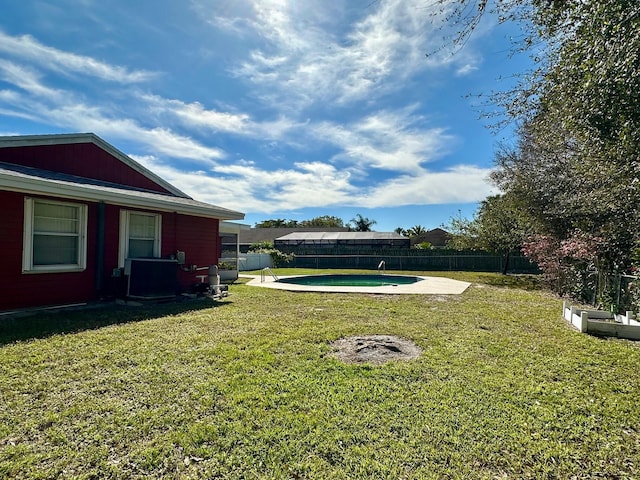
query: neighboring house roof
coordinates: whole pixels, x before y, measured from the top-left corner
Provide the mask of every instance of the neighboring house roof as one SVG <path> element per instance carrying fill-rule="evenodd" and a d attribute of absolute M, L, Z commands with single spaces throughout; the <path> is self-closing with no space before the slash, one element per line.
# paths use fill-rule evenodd
<path fill-rule="evenodd" d="M 92 143 L 105 151 L 123 163 L 164 188 L 168 191 L 177 196 L 187 198 L 191 197 L 152 172 L 117 149 L 93 133 L 73 133 L 69 134 L 26 135 L 20 136 L 0 136 L 0 148 L 25 147 L 87 143 Z"/>
<path fill-rule="evenodd" d="M 380 240 L 409 240 L 395 232 L 352 232 L 348 231 L 338 232 L 330 232 L 325 230 L 317 232 L 299 232 L 293 233 L 277 238 L 278 241 L 307 241 L 312 242 L 349 241 L 356 241 L 369 240 L 373 241 Z"/>
<path fill-rule="evenodd" d="M 31 194 L 41 194 L 65 198 L 90 201 L 103 201 L 111 204 L 163 211 L 169 211 L 183 214 L 228 220 L 244 219 L 244 214 L 239 212 L 197 201 L 187 196 L 173 196 L 101 181 L 39 169 L 0 162 L 0 187 L 5 190 L 16 191 Z"/>
<path fill-rule="evenodd" d="M 440 228 L 435 228 L 415 237 L 411 237 L 411 244 L 413 245 L 418 244 L 424 242 L 429 242 L 433 246 L 437 247 L 441 247 L 445 246 L 451 237 L 451 234 L 444 230 Z"/>
<path fill-rule="evenodd" d="M 273 242 L 275 239 L 294 232 L 345 232 L 349 230 L 347 228 L 333 227 L 335 228 L 317 227 L 276 227 L 272 228 L 252 228 L 248 230 L 243 230 L 240 237 L 240 244 L 251 244 L 264 242 L 266 241 Z"/>

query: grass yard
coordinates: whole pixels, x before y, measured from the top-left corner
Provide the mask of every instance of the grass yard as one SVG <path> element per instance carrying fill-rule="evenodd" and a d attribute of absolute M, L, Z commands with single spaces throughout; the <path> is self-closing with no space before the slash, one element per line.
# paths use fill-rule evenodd
<path fill-rule="evenodd" d="M 457 273 L 446 276 L 474 283 L 462 296 L 395 296 L 295 293 L 235 284 L 227 301 L 193 301 L 149 307 L 116 307 L 27 317 L 0 323 L 0 478 L 314 478 L 321 479 L 538 478 L 640 478 L 640 345 L 634 342 L 593 338 L 574 331 L 561 319 L 561 301 L 536 287 L 534 280 L 489 274 Z M 331 357 L 330 341 L 356 334 L 391 334 L 413 340 L 424 350 L 419 360 L 381 365 L 345 364 Z"/>

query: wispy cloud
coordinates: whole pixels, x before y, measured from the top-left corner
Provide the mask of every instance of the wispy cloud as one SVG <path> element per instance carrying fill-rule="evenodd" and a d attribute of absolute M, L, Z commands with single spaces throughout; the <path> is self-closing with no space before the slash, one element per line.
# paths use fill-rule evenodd
<path fill-rule="evenodd" d="M 4 104 L 3 113 L 35 120 L 45 118 L 49 122 L 72 130 L 97 132 L 101 135 L 133 141 L 146 146 L 149 151 L 153 151 L 175 158 L 209 162 L 224 157 L 224 152 L 220 149 L 203 145 L 184 135 L 180 135 L 163 126 L 142 127 L 137 119 L 119 117 L 99 106 L 89 106 L 72 93 L 61 89 L 49 88 L 36 73 L 27 67 L 23 67 L 0 59 L 0 79 L 19 88 L 22 92 L 15 90 L 4 90 L 0 98 Z"/>
<path fill-rule="evenodd" d="M 486 179 L 489 170 L 469 165 L 451 166 L 443 171 L 428 168 L 462 141 L 445 125 L 437 125 L 414 100 L 397 95 L 392 103 L 385 101 L 425 71 L 446 68 L 460 75 L 470 74 L 482 59 L 469 53 L 455 60 L 442 51 L 427 58 L 432 33 L 429 0 L 383 0 L 355 8 L 349 0 L 330 2 L 303 2 L 295 0 L 192 0 L 194 7 L 215 28 L 249 40 L 236 48 L 241 53 L 225 66 L 242 86 L 243 101 L 221 95 L 199 96 L 167 89 L 162 83 L 144 84 L 156 74 L 49 47 L 30 35 L 11 37 L 0 30 L 0 80 L 6 83 L 0 91 L 0 113 L 77 131 L 94 131 L 108 141 L 125 140 L 137 160 L 195 198 L 241 211 L 269 213 L 315 207 L 347 206 L 370 207 L 447 203 L 476 202 L 492 191 Z M 99 88 L 81 88 L 64 81 L 71 76 L 95 78 Z"/>
<path fill-rule="evenodd" d="M 134 157 L 167 180 L 196 198 L 213 203 L 218 203 L 237 210 L 268 213 L 314 207 L 347 206 L 369 208 L 396 206 L 478 202 L 494 191 L 487 180 L 489 170 L 472 166 L 458 166 L 442 172 L 423 170 L 418 174 L 401 176 L 366 187 L 353 185 L 355 178 L 344 171 L 323 163 L 299 163 L 288 169 L 269 171 L 251 164 L 241 165 L 217 166 L 205 171 L 183 171 L 161 162 L 156 157 Z"/>
<path fill-rule="evenodd" d="M 379 111 L 350 124 L 323 123 L 313 127 L 316 136 L 330 142 L 341 150 L 332 160 L 352 164 L 356 164 L 364 168 L 373 168 L 399 172 L 421 172 L 423 164 L 433 160 L 444 154 L 456 139 L 442 128 L 427 128 L 420 124 L 424 119 L 411 114 L 412 108 L 396 111 Z"/>
<path fill-rule="evenodd" d="M 188 171 L 180 170 L 152 156 L 143 157 L 133 156 L 146 166 L 173 184 L 196 198 L 242 211 L 274 212 L 279 210 L 342 205 L 350 202 L 358 190 L 349 183 L 349 177 L 345 172 L 323 163 L 298 163 L 287 169 L 268 170 L 260 168 L 250 162 L 225 166 L 219 165 L 208 170 Z"/>
<path fill-rule="evenodd" d="M 107 115 L 100 109 L 77 103 L 46 112 L 47 116 L 72 129 L 97 132 L 110 138 L 116 138 L 136 143 L 147 151 L 163 155 L 170 158 L 191 160 L 199 163 L 208 164 L 225 157 L 225 153 L 221 149 L 204 145 L 188 136 L 182 135 L 162 126 L 144 127 L 136 120 L 128 118 L 115 118 Z"/>
<path fill-rule="evenodd" d="M 161 118 L 173 117 L 178 119 L 187 126 L 199 128 L 204 128 L 210 131 L 217 131 L 237 133 L 240 134 L 246 131 L 251 118 L 245 113 L 234 113 L 205 108 L 200 102 L 187 103 L 174 99 L 168 99 L 155 95 L 145 93 L 141 93 L 138 98 L 145 103 L 145 109 Z"/>
<path fill-rule="evenodd" d="M 128 84 L 148 81 L 157 74 L 141 70 L 129 70 L 124 67 L 111 65 L 93 58 L 63 51 L 49 46 L 44 45 L 30 35 L 10 36 L 0 30 L 0 52 L 23 61 L 36 63 L 41 68 L 46 68 L 66 75 L 72 72 L 77 74 L 95 77 L 108 81 Z"/>
<path fill-rule="evenodd" d="M 237 17 L 225 17 L 217 11 L 209 17 L 216 26 L 247 25 L 266 42 L 265 46 L 256 50 L 234 70 L 235 74 L 264 89 L 263 96 L 283 98 L 286 94 L 290 102 L 307 105 L 316 102 L 332 101 L 341 104 L 370 99 L 401 87 L 402 81 L 389 82 L 389 78 L 406 79 L 416 72 L 440 67 L 457 61 L 445 48 L 426 58 L 425 52 L 436 49 L 433 23 L 437 16 L 433 16 L 429 0 L 390 0 L 372 3 L 367 7 L 363 6 L 353 14 L 361 17 L 345 32 L 331 27 L 336 8 L 332 2 L 305 4 L 292 0 L 245 0 L 246 8 L 242 11 L 233 10 L 226 13 Z M 342 10 L 348 10 L 344 1 Z"/>
<path fill-rule="evenodd" d="M 0 59 L 0 78 L 6 82 L 15 86 L 31 95 L 57 102 L 63 101 L 65 94 L 62 90 L 49 87 L 41 80 L 41 76 L 38 71 L 29 66 L 27 66 L 6 60 Z"/>
<path fill-rule="evenodd" d="M 372 208 L 376 207 L 412 205 L 426 205 L 456 203 L 471 203 L 480 201 L 488 195 L 496 193 L 488 181 L 490 170 L 471 166 L 456 166 L 445 171 L 437 172 L 426 170 L 417 175 L 404 175 L 388 181 L 381 185 L 376 186 L 360 198 L 361 205 Z"/>
<path fill-rule="evenodd" d="M 456 76 L 459 76 L 458 77 L 467 75 L 479 69 L 479 66 L 477 60 L 473 60 L 468 63 L 466 63 L 463 65 L 456 69 Z"/>
<path fill-rule="evenodd" d="M 248 113 L 240 112 L 225 111 L 206 107 L 199 102 L 186 103 L 176 99 L 168 99 L 155 95 L 141 93 L 137 98 L 144 103 L 143 108 L 159 117 L 159 120 L 164 119 L 171 123 L 177 121 L 188 128 L 202 129 L 208 132 L 225 132 L 265 140 L 282 138 L 286 133 L 301 126 L 301 122 L 294 121 L 282 116 L 274 120 L 256 121 Z"/>

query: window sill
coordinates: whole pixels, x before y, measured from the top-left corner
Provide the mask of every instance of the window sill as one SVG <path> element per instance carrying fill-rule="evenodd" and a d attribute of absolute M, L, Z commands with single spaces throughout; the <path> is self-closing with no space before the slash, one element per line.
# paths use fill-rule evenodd
<path fill-rule="evenodd" d="M 22 274 L 26 274 L 28 275 L 35 274 L 58 273 L 75 273 L 82 272 L 86 271 L 86 268 L 80 267 L 63 267 L 59 268 L 49 268 L 26 270 L 22 270 Z"/>

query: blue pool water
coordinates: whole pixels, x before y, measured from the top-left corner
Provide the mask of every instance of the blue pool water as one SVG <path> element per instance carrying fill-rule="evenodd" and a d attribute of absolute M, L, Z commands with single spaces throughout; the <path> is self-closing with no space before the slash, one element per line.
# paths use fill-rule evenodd
<path fill-rule="evenodd" d="M 412 284 L 422 280 L 421 278 L 414 276 L 397 275 L 375 274 L 328 274 L 326 275 L 315 275 L 303 276 L 279 279 L 278 282 L 291 284 L 313 286 L 346 286 L 363 287 L 380 286 L 403 285 Z"/>

